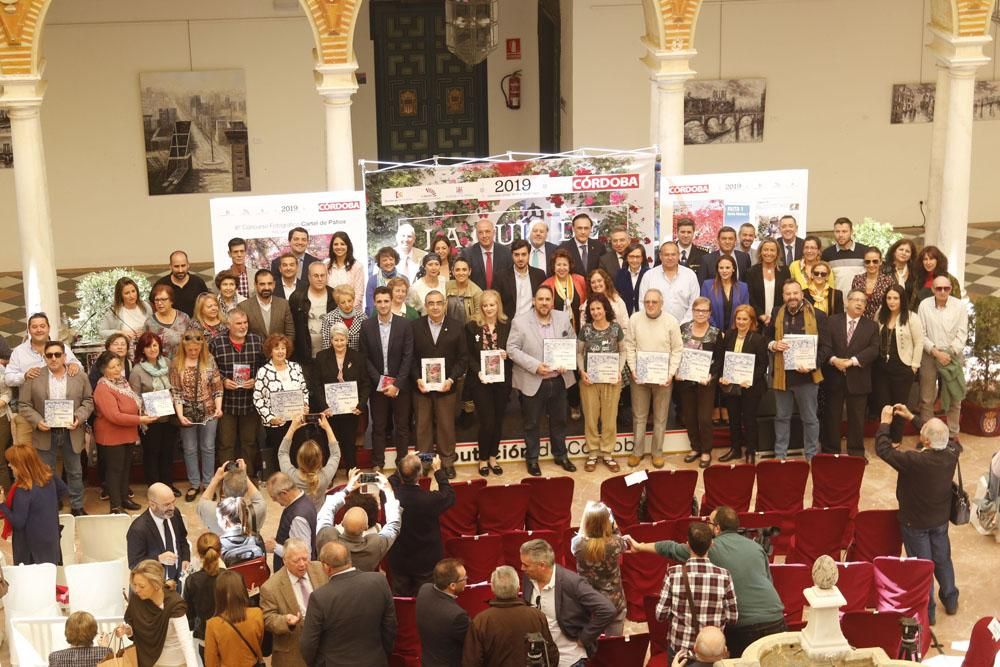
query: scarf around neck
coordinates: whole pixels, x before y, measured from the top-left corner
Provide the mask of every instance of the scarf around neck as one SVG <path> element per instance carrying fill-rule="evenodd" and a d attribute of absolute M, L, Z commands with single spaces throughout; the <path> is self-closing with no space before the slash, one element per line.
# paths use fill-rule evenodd
<path fill-rule="evenodd" d="M 102 384 L 107 387 L 112 391 L 128 398 L 134 401 L 136 405 L 138 413 L 141 414 L 143 405 L 141 397 L 133 391 L 127 381 L 120 377 L 114 380 L 110 380 L 105 377 L 101 377 L 97 384 Z"/>

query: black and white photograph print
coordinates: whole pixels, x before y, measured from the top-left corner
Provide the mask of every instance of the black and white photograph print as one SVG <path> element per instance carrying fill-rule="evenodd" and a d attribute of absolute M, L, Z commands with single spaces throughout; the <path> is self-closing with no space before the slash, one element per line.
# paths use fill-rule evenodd
<path fill-rule="evenodd" d="M 9 116 L 6 110 L 0 108 L 0 169 L 13 168 L 13 145 L 11 133 L 11 125 Z"/>
<path fill-rule="evenodd" d="M 251 190 L 245 79 L 243 70 L 215 70 L 179 72 L 149 72 L 140 74 L 141 103 L 149 195 L 205 193 L 247 192 Z"/>
<path fill-rule="evenodd" d="M 934 114 L 936 85 L 932 83 L 913 83 L 911 84 L 894 84 L 892 89 L 891 124 L 933 123 Z"/>
<path fill-rule="evenodd" d="M 734 79 L 730 80 L 694 80 L 686 82 L 684 105 L 684 145 L 726 143 L 758 143 L 763 141 L 766 88 L 766 79 Z"/>
<path fill-rule="evenodd" d="M 977 81 L 975 86 L 974 107 L 974 121 L 981 121 L 1000 120 L 1000 81 Z"/>

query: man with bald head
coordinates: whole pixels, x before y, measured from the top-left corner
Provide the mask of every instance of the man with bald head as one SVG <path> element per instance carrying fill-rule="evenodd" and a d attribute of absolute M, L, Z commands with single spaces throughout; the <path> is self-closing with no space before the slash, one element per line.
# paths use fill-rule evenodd
<path fill-rule="evenodd" d="M 727 649 L 725 636 L 721 629 L 715 626 L 706 626 L 698 633 L 692 654 L 682 652 L 677 655 L 672 663 L 672 667 L 709 667 L 718 661 L 728 658 L 729 654 Z"/>
<path fill-rule="evenodd" d="M 382 559 L 393 545 L 399 533 L 401 524 L 400 505 L 387 479 L 380 473 L 378 485 L 363 485 L 359 483 L 360 470 L 353 469 L 346 487 L 327 497 L 317 516 L 317 550 L 321 551 L 327 542 L 336 542 L 346 547 L 350 553 L 354 567 L 358 570 L 372 572 L 377 570 Z M 334 524 L 336 514 L 345 504 L 346 496 L 363 486 L 376 486 L 379 492 L 384 493 L 385 499 L 382 504 L 386 518 L 386 524 L 378 531 L 370 531 L 368 513 L 360 506 L 351 507 L 345 514 L 340 526 Z M 370 487 L 361 491 L 368 492 Z"/>
<path fill-rule="evenodd" d="M 180 573 L 187 569 L 191 558 L 186 529 L 181 513 L 175 507 L 176 500 L 170 487 L 162 483 L 154 483 L 149 488 L 147 494 L 149 505 L 146 511 L 139 515 L 131 524 L 126 534 L 128 563 L 130 569 L 135 567 L 142 560 L 151 559 L 158 560 L 164 567 L 167 580 L 179 581 Z"/>
<path fill-rule="evenodd" d="M 275 572 L 261 587 L 260 604 L 264 617 L 265 628 L 274 636 L 271 661 L 272 667 L 306 667 L 299 650 L 299 640 L 301 635 L 302 621 L 306 614 L 309 600 L 313 592 L 329 580 L 320 562 L 310 560 L 310 544 L 296 538 L 290 538 L 282 545 L 285 556 L 283 567 Z"/>
<path fill-rule="evenodd" d="M 380 573 L 360 571 L 353 566 L 350 552 L 343 544 L 332 542 L 325 544 L 319 558 L 330 580 L 310 596 L 299 645 L 302 658 L 309 667 L 369 667 L 388 664 L 388 657 L 394 649 L 397 625 L 393 599 L 385 576 Z"/>

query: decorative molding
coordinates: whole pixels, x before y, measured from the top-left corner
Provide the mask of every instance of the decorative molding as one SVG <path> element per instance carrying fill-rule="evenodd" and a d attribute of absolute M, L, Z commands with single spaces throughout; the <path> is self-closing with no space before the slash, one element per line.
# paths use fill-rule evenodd
<path fill-rule="evenodd" d="M 353 51 L 353 42 L 358 13 L 363 0 L 299 0 L 312 27 L 316 46 L 317 65 L 347 64 L 356 62 Z"/>
<path fill-rule="evenodd" d="M 693 48 L 695 28 L 702 0 L 643 0 L 644 18 L 646 22 L 646 39 L 658 49 L 673 51 L 685 51 Z"/>
<path fill-rule="evenodd" d="M 37 73 L 39 63 L 38 44 L 40 31 L 48 8 L 52 0 L 0 0 L 0 76 L 22 76 Z"/>
<path fill-rule="evenodd" d="M 931 25 L 940 31 L 960 37 L 972 37 L 988 35 L 990 31 L 992 13 L 995 0 L 931 0 Z"/>

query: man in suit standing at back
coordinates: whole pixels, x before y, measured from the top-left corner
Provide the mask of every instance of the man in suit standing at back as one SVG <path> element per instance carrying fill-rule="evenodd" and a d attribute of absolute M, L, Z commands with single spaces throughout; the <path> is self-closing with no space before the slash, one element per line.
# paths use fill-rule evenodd
<path fill-rule="evenodd" d="M 719 257 L 728 256 L 732 258 L 736 267 L 736 272 L 733 277 L 733 281 L 745 281 L 747 273 L 751 266 L 751 260 L 749 254 L 736 248 L 737 244 L 737 231 L 731 227 L 726 226 L 721 228 L 717 236 L 717 241 L 719 249 L 710 253 L 703 258 L 698 274 L 700 284 L 707 280 L 714 279 L 716 275 L 716 268 Z"/>
<path fill-rule="evenodd" d="M 797 237 L 798 227 L 796 218 L 791 215 L 783 215 L 779 221 L 779 263 L 789 268 L 794 261 L 802 258 L 804 239 Z"/>
<path fill-rule="evenodd" d="M 457 595 L 465 589 L 467 579 L 466 570 L 459 559 L 448 558 L 440 561 L 434 568 L 433 582 L 423 584 L 416 598 L 416 618 L 422 649 L 421 660 L 423 667 L 461 667 L 465 637 L 470 623 L 469 615 L 456 601 Z"/>
<path fill-rule="evenodd" d="M 563 242 L 559 247 L 568 251 L 572 260 L 571 272 L 586 277 L 590 271 L 599 266 L 601 256 L 606 252 L 606 246 L 598 240 L 590 238 L 593 223 L 589 215 L 582 213 L 575 216 L 572 221 L 573 238 Z"/>
<path fill-rule="evenodd" d="M 847 295 L 845 312 L 830 316 L 827 321 L 832 350 L 832 355 L 827 362 L 832 368 L 823 371 L 827 400 L 825 411 L 825 430 L 826 440 L 822 444 L 822 452 L 835 454 L 840 453 L 841 422 L 845 401 L 847 406 L 847 454 L 854 456 L 865 456 L 863 431 L 868 397 L 872 390 L 871 369 L 878 356 L 880 343 L 878 324 L 863 315 L 868 300 L 863 290 L 851 290 Z"/>
<path fill-rule="evenodd" d="M 149 505 L 147 511 L 139 515 L 130 525 L 126 535 L 128 565 L 131 570 L 142 560 L 153 559 L 157 560 L 164 566 L 166 579 L 179 582 L 180 573 L 186 570 L 191 559 L 186 527 L 181 513 L 176 510 L 176 500 L 169 486 L 159 482 L 151 485 L 147 493 Z"/>
<path fill-rule="evenodd" d="M 498 245 L 495 241 L 495 226 L 493 222 L 487 219 L 479 219 L 476 224 L 477 243 L 467 246 L 461 251 L 461 255 L 469 262 L 471 270 L 471 280 L 483 290 L 493 289 L 498 275 L 509 271 L 512 264 L 510 251 L 504 246 Z"/>
<path fill-rule="evenodd" d="M 236 307 L 248 315 L 249 330 L 265 341 L 269 335 L 276 333 L 285 334 L 290 340 L 295 340 L 295 329 L 291 311 L 286 300 L 274 297 L 275 281 L 274 274 L 266 269 L 259 269 L 254 276 L 255 293 Z"/>
<path fill-rule="evenodd" d="M 299 645 L 304 662 L 311 667 L 370 667 L 376 665 L 386 665 L 395 645 L 397 625 L 393 597 L 383 573 L 358 571 L 352 565 L 349 551 L 341 544 L 331 541 L 324 546 L 319 558 L 330 580 L 310 596 Z"/>
<path fill-rule="evenodd" d="M 679 265 L 687 267 L 697 274 L 704 258 L 708 253 L 705 249 L 693 243 L 695 232 L 695 223 L 693 219 L 687 218 L 682 218 L 677 221 L 676 232 L 676 238 L 679 255 Z M 658 256 L 654 263 L 659 264 Z"/>
<path fill-rule="evenodd" d="M 288 251 L 296 260 L 296 279 L 304 282 L 307 278 L 308 265 L 321 260 L 307 252 L 309 241 L 309 233 L 304 227 L 295 227 L 288 232 Z M 270 270 L 273 275 L 279 275 L 281 255 L 271 262 Z"/>
<path fill-rule="evenodd" d="M 529 266 L 542 270 L 547 278 L 552 275 L 552 255 L 558 247 L 555 243 L 548 241 L 549 227 L 543 220 L 537 220 L 531 224 L 529 232 L 530 251 Z"/>
<path fill-rule="evenodd" d="M 625 255 L 630 243 L 627 229 L 624 227 L 616 227 L 611 231 L 610 238 L 610 246 L 600 258 L 599 266 L 605 270 L 614 281 L 620 269 L 627 267 Z"/>
<path fill-rule="evenodd" d="M 532 247 L 530 243 L 523 239 L 517 239 L 510 246 L 511 255 L 513 264 L 511 268 L 501 273 L 497 274 L 494 289 L 500 293 L 502 306 L 508 319 L 527 312 L 531 310 L 534 292 L 544 281 L 546 277 L 545 271 L 530 265 Z"/>
<path fill-rule="evenodd" d="M 273 635 L 273 652 L 271 658 L 271 667 L 307 667 L 298 646 L 304 619 L 307 614 L 308 603 L 313 592 L 326 584 L 329 578 L 319 562 L 311 561 L 309 544 L 296 538 L 289 538 L 284 544 L 284 566 L 276 571 L 260 588 L 260 604 L 264 617 L 265 629 Z"/>

